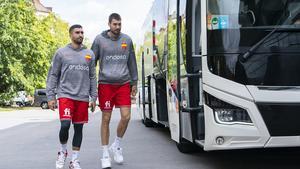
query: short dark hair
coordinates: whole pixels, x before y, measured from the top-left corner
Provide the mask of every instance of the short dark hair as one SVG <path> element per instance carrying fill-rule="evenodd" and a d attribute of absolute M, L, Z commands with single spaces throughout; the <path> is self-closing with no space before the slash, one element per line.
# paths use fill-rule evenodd
<path fill-rule="evenodd" d="M 76 25 L 72 25 L 69 29 L 69 33 L 73 33 L 71 32 L 76 28 L 82 28 L 82 26 L 78 24 L 74 24 Z"/>
<path fill-rule="evenodd" d="M 113 13 L 111 14 L 110 14 L 109 18 L 109 22 L 110 24 L 113 19 L 120 21 L 121 20 L 121 16 L 117 13 Z"/>

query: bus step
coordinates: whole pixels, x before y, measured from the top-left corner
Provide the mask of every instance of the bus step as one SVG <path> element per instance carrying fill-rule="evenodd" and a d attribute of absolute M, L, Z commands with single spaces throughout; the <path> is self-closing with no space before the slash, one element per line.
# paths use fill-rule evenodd
<path fill-rule="evenodd" d="M 170 126 L 169 125 L 168 121 L 158 121 L 158 123 L 162 124 L 166 127 Z"/>
<path fill-rule="evenodd" d="M 204 142 L 205 144 L 204 140 L 195 140 L 195 143 L 200 146 L 203 147 L 204 147 Z"/>
<path fill-rule="evenodd" d="M 193 113 L 191 112 L 196 113 L 202 113 L 203 111 L 203 106 L 195 107 L 189 107 L 185 108 L 181 106 L 181 108 L 182 112 L 187 113 Z"/>

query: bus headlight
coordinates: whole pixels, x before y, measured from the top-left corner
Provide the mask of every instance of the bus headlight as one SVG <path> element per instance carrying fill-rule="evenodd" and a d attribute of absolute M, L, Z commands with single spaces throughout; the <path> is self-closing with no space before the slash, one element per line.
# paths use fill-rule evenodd
<path fill-rule="evenodd" d="M 252 122 L 249 116 L 247 111 L 243 109 L 240 108 L 236 109 L 220 109 L 216 108 L 218 109 L 214 109 L 215 117 L 217 122 L 219 123 L 223 123 L 230 124 L 239 123 L 252 124 Z"/>
<path fill-rule="evenodd" d="M 228 103 L 221 100 L 207 93 L 205 93 L 205 99 L 206 103 L 209 107 L 213 109 L 216 122 L 222 124 L 240 124 L 253 125 L 253 123 L 247 111 L 247 110 L 244 109 Z"/>

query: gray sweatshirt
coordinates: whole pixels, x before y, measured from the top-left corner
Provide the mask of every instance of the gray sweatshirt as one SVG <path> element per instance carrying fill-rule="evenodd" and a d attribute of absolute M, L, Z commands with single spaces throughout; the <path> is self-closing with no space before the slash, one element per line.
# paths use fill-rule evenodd
<path fill-rule="evenodd" d="M 88 102 L 89 100 L 96 101 L 97 97 L 97 89 L 96 87 L 97 83 L 95 69 L 95 57 L 92 51 L 88 49 L 82 47 L 79 49 L 73 49 L 72 45 L 70 44 L 65 47 L 57 50 L 53 58 L 51 66 L 48 73 L 46 90 L 48 101 L 53 100 L 56 98 L 55 96 L 57 92 L 57 98 L 69 98 L 75 100 Z"/>
<path fill-rule="evenodd" d="M 131 81 L 132 84 L 136 84 L 138 79 L 137 67 L 136 62 L 135 54 L 132 41 L 128 35 L 121 33 L 117 39 L 112 39 L 107 35 L 108 31 L 105 31 L 98 35 L 95 39 L 93 43 L 92 48 L 96 58 L 96 65 L 99 59 L 99 77 L 98 82 L 104 84 L 124 84 Z"/>

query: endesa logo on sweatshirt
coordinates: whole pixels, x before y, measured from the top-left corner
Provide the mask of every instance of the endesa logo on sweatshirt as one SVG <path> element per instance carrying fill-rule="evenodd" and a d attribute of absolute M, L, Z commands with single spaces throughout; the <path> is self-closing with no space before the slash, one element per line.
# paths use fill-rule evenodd
<path fill-rule="evenodd" d="M 69 65 L 68 69 L 69 67 L 69 70 L 76 70 L 85 71 L 89 71 L 89 67 L 84 65 Z"/>
<path fill-rule="evenodd" d="M 125 55 L 108 55 L 110 56 L 106 56 L 105 59 L 108 60 L 126 60 L 127 58 L 127 56 Z"/>

